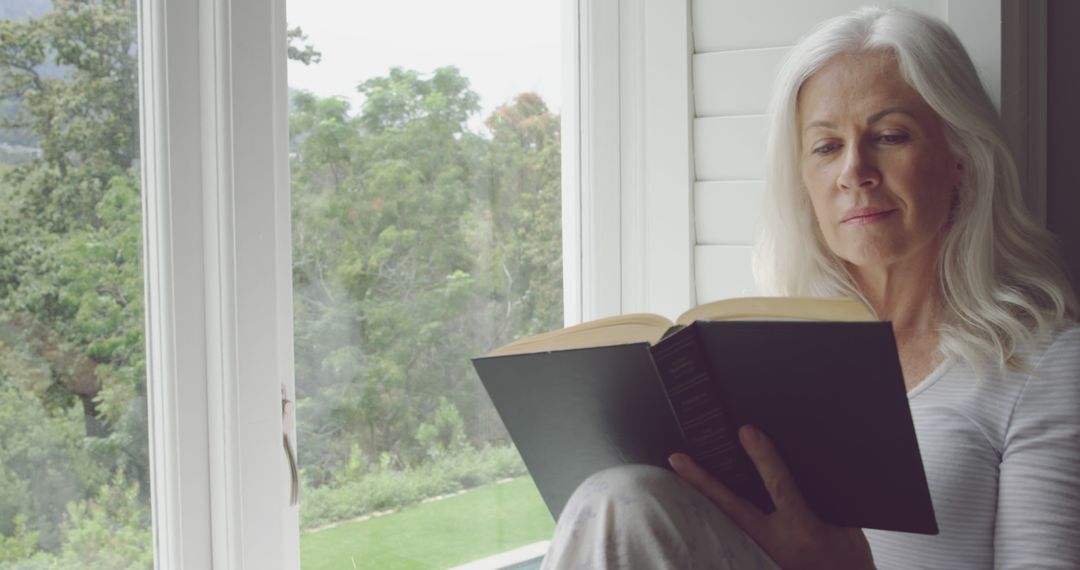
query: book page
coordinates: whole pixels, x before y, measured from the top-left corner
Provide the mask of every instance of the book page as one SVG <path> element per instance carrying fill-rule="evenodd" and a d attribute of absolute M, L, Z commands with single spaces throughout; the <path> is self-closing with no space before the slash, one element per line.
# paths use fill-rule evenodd
<path fill-rule="evenodd" d="M 487 356 L 495 356 L 622 344 L 641 342 L 655 343 L 672 324 L 668 319 L 652 314 L 631 314 L 606 318 L 518 340 L 490 351 Z"/>
<path fill-rule="evenodd" d="M 687 325 L 697 320 L 804 320 L 827 321 L 872 321 L 877 320 L 869 308 L 860 301 L 852 298 L 776 297 L 755 297 L 720 300 L 695 307 L 682 314 L 676 324 Z"/>

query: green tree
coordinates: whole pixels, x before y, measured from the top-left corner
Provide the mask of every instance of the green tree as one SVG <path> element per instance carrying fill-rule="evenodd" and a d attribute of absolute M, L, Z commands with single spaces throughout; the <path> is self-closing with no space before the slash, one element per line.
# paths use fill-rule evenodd
<path fill-rule="evenodd" d="M 37 19 L 0 21 L 0 96 L 19 101 L 19 110 L 11 124 L 4 126 L 25 129 L 40 137 L 41 158 L 18 169 L 13 177 L 19 200 L 19 213 L 50 232 L 60 233 L 73 226 L 93 224 L 95 207 L 114 177 L 126 174 L 138 154 L 135 40 L 135 32 L 129 3 L 125 0 L 55 0 L 52 11 Z M 59 66 L 65 73 L 51 78 L 40 71 L 49 63 Z"/>
<path fill-rule="evenodd" d="M 153 546 L 147 510 L 143 506 L 137 482 L 128 483 L 118 470 L 111 480 L 99 488 L 97 494 L 91 499 L 77 501 L 68 506 L 68 518 L 63 527 L 66 539 L 59 560 L 61 568 L 96 568 L 122 570 L 140 570 L 153 568 Z"/>
<path fill-rule="evenodd" d="M 11 536 L 0 535 L 0 563 L 20 561 L 31 557 L 37 550 L 37 541 L 39 533 L 28 530 L 25 523 L 25 516 L 20 514 L 15 516 L 13 523 L 15 528 Z"/>
<path fill-rule="evenodd" d="M 303 378 L 301 396 L 319 394 L 314 407 L 328 411 L 309 431 L 313 446 L 325 441 L 325 456 L 339 458 L 318 471 L 327 477 L 348 455 L 348 442 L 332 436 L 343 431 L 363 436 L 361 447 L 379 453 L 390 450 L 403 459 L 422 452 L 413 437 L 418 426 L 416 417 L 438 406 L 438 397 L 464 376 L 470 349 L 454 338 L 451 330 L 465 312 L 472 285 L 473 257 L 466 248 L 464 224 L 468 221 L 471 164 L 464 140 L 476 137 L 465 129 L 468 118 L 478 110 L 478 99 L 455 68 L 442 68 L 427 79 L 412 71 L 393 69 L 388 76 L 364 81 L 359 88 L 366 101 L 358 116 L 350 116 L 345 102 L 298 93 L 291 127 L 297 150 L 293 165 L 294 235 L 294 286 L 296 290 L 297 376 Z"/>
<path fill-rule="evenodd" d="M 67 504 L 89 495 L 107 479 L 107 472 L 102 472 L 90 449 L 83 445 L 84 438 L 81 412 L 73 407 L 69 413 L 50 413 L 41 407 L 34 395 L 17 387 L 5 378 L 0 378 L 0 535 L 15 537 L 35 534 L 36 547 L 55 551 L 61 546 L 63 537 L 57 523 Z M 19 533 L 20 524 L 25 524 L 26 533 Z M 5 356 L 10 357 L 19 353 L 7 352 Z M 36 363 L 24 362 L 31 368 Z"/>
<path fill-rule="evenodd" d="M 118 32 L 130 23 L 126 3 L 78 5 L 58 2 L 55 10 L 39 20 L 3 23 L 4 54 L 12 57 L 0 71 L 8 86 L 27 90 L 6 93 L 19 96 L 22 121 L 41 136 L 42 156 L 13 170 L 0 189 L 7 201 L 0 230 L 0 336 L 0 370 L 8 386 L 29 397 L 11 429 L 37 435 L 26 445 L 5 446 L 9 477 L 26 491 L 20 511 L 31 516 L 41 549 L 57 550 L 63 540 L 57 525 L 67 503 L 84 498 L 115 467 L 129 471 L 134 478 L 147 481 L 147 446 L 144 403 L 144 365 L 139 187 L 132 167 L 135 123 L 132 35 Z M 48 79 L 33 75 L 37 60 L 25 56 L 36 45 L 50 46 L 48 51 L 71 68 L 66 78 Z M 13 62 L 16 47 L 24 47 L 22 64 Z M 80 48 L 97 55 L 82 57 L 76 53 Z M 0 526 L 13 519 L 0 516 Z M 28 43 L 11 46 L 11 39 Z M 116 45 L 127 42 L 128 52 Z"/>
<path fill-rule="evenodd" d="M 87 436 L 109 437 L 120 413 L 143 388 L 141 289 L 138 185 L 132 167 L 137 155 L 137 120 L 135 36 L 130 6 L 126 0 L 85 1 L 59 0 L 42 18 L 0 22 L 0 95 L 20 103 L 13 126 L 26 129 L 40 137 L 41 157 L 15 169 L 4 181 L 8 208 L 0 234 L 0 247 L 6 258 L 0 282 L 0 303 L 9 318 L 0 325 L 20 331 L 23 346 L 49 365 L 52 384 L 36 389 L 49 408 L 62 408 L 77 400 L 83 408 Z M 40 71 L 48 63 L 65 70 L 60 77 L 48 77 Z M 99 414 L 99 405 L 113 413 Z"/>
<path fill-rule="evenodd" d="M 489 287 L 500 301 L 497 305 L 502 318 L 492 317 L 489 322 L 499 323 L 490 340 L 492 348 L 513 338 L 559 328 L 562 322 L 561 175 L 561 146 L 559 117 L 551 113 L 541 98 L 533 93 L 525 93 L 516 97 L 511 103 L 498 107 L 485 122 L 493 134 L 488 165 L 490 174 L 481 190 L 487 193 L 487 198 L 475 201 L 486 208 L 484 215 L 490 218 L 487 235 L 475 237 L 488 243 L 476 247 L 492 251 Z"/>
<path fill-rule="evenodd" d="M 0 405 L 0 423 L 5 424 L 0 461 L 0 533 L 15 537 L 17 512 L 23 514 L 27 528 L 38 534 L 38 546 L 54 552 L 61 547 L 60 519 L 66 505 L 89 497 L 116 471 L 141 489 L 144 512 L 148 477 L 141 244 L 141 203 L 137 169 L 138 129 L 134 12 L 130 0 L 54 0 L 26 18 L 0 20 L 0 101 L 4 102 L 0 128 L 38 144 L 41 154 L 9 171 L 0 180 L 0 388 L 20 409 Z M 320 58 L 298 27 L 289 31 L 289 56 L 311 64 Z M 83 513 L 83 520 L 96 520 L 97 514 Z"/>
<path fill-rule="evenodd" d="M 336 473 L 356 471 L 356 454 L 349 451 L 357 443 L 370 462 L 380 457 L 400 466 L 413 465 L 445 451 L 490 440 L 496 417 L 472 370 L 468 359 L 515 337 L 559 326 L 562 318 L 559 121 L 536 94 L 523 94 L 488 118 L 489 136 L 468 131 L 468 120 L 478 111 L 478 99 L 455 68 L 441 68 L 428 76 L 395 67 L 387 75 L 360 83 L 364 104 L 355 116 L 343 100 L 296 93 L 290 122 L 292 141 L 295 318 L 301 461 L 310 484 L 334 482 Z M 451 415 L 462 421 L 462 440 L 453 435 Z"/>
<path fill-rule="evenodd" d="M 423 448 L 428 458 L 437 459 L 447 454 L 462 450 L 467 446 L 464 422 L 457 408 L 445 397 L 440 397 L 439 405 L 430 421 L 422 423 L 417 431 L 416 440 Z"/>
<path fill-rule="evenodd" d="M 312 44 L 306 44 L 308 38 L 300 27 L 288 28 L 287 34 L 288 52 L 288 59 L 298 61 L 305 65 L 309 65 L 321 62 L 321 52 L 317 51 Z"/>

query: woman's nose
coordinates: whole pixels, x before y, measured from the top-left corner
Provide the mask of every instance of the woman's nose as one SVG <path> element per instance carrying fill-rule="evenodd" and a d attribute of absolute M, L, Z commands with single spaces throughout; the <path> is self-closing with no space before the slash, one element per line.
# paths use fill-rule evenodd
<path fill-rule="evenodd" d="M 838 186 L 844 190 L 851 190 L 859 188 L 866 189 L 873 189 L 881 183 L 881 175 L 872 157 L 856 144 L 847 145 L 844 159 L 843 168 L 837 181 Z"/>

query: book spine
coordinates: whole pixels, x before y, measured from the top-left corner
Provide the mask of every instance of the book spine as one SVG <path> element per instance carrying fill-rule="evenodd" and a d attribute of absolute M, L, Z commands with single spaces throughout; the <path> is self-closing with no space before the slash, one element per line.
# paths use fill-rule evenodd
<path fill-rule="evenodd" d="M 662 380 L 671 407 L 687 447 L 685 451 L 700 465 L 732 490 L 754 503 L 765 512 L 772 512 L 773 506 L 755 468 L 742 448 L 737 436 L 736 429 L 724 407 L 719 385 L 712 376 L 698 339 L 696 327 L 691 326 L 677 332 L 653 347 L 653 357 Z"/>

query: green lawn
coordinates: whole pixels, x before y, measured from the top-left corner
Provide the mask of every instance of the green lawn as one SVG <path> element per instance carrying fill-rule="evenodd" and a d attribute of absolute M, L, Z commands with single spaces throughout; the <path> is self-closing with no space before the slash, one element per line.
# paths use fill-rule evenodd
<path fill-rule="evenodd" d="M 551 516 L 529 478 L 523 477 L 508 483 L 481 487 L 458 496 L 410 507 L 394 514 L 358 522 L 353 522 L 301 536 L 302 570 L 402 569 L 447 568 L 550 538 L 555 526 Z"/>

